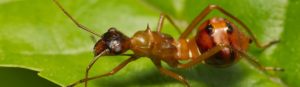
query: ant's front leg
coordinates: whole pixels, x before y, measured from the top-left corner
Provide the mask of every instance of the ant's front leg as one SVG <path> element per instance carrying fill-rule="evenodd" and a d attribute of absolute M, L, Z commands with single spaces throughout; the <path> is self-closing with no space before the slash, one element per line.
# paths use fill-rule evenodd
<path fill-rule="evenodd" d="M 85 83 L 89 81 L 90 80 L 91 80 L 104 77 L 113 75 L 123 68 L 129 63 L 137 59 L 137 58 L 133 56 L 128 59 L 124 61 L 116 67 L 111 71 L 107 73 L 100 75 L 92 77 L 82 79 L 76 82 L 71 84 L 72 85 L 66 86 L 69 87 L 73 87 L 81 83 L 85 82 Z"/>
<path fill-rule="evenodd" d="M 92 67 L 95 63 L 100 57 L 101 56 L 106 53 L 110 51 L 107 49 L 106 49 L 103 51 L 95 57 L 93 59 L 89 64 L 87 68 L 86 69 L 85 77 L 87 80 L 89 72 Z M 87 87 L 87 82 L 85 82 L 85 87 Z"/>

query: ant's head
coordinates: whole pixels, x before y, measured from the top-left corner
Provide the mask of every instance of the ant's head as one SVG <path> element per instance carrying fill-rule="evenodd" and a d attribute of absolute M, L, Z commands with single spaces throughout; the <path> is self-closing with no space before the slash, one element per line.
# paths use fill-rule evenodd
<path fill-rule="evenodd" d="M 105 54 L 112 55 L 119 54 L 123 53 L 128 50 L 130 46 L 129 47 L 130 43 L 130 38 L 129 38 L 115 28 L 111 27 L 113 28 L 110 28 L 107 32 L 103 34 L 100 40 L 95 44 L 94 49 L 94 56 L 96 56 L 104 52 L 105 50 Z"/>

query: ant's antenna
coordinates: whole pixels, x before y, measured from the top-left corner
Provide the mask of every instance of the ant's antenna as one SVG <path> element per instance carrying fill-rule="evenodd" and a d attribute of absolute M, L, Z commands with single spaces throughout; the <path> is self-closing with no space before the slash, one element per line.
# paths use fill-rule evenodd
<path fill-rule="evenodd" d="M 67 12 L 57 0 L 53 0 L 56 5 L 62 10 L 65 15 L 69 17 L 72 21 L 74 23 L 80 28 L 95 35 L 101 37 L 101 35 L 97 33 L 96 33 L 93 31 L 84 26 L 78 22 Z"/>

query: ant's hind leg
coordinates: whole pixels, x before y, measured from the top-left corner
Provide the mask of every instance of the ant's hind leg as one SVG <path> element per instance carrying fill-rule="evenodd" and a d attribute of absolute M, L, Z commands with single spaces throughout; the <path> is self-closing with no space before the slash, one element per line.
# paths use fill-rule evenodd
<path fill-rule="evenodd" d="M 91 80 L 104 77 L 113 75 L 123 68 L 129 63 L 137 59 L 137 58 L 133 56 L 128 59 L 124 61 L 116 67 L 111 71 L 107 73 L 100 75 L 92 77 L 82 79 L 66 87 L 74 87 L 74 86 L 84 82 L 89 82 L 87 81 Z"/>
<path fill-rule="evenodd" d="M 284 71 L 284 69 L 279 67 L 267 67 L 262 65 L 256 60 L 248 54 L 245 52 L 241 51 L 237 49 L 232 48 L 233 50 L 237 52 L 237 53 L 241 55 L 241 57 L 245 59 L 252 65 L 266 73 L 266 71 Z"/>
<path fill-rule="evenodd" d="M 256 42 L 256 46 L 262 49 L 263 50 L 267 49 L 267 48 L 280 42 L 280 40 L 274 40 L 272 41 L 271 41 L 268 43 L 264 45 L 263 45 L 257 41 L 254 42 Z M 255 38 L 254 40 L 256 40 Z"/>
<path fill-rule="evenodd" d="M 209 5 L 200 16 L 197 16 L 200 18 L 196 18 L 196 20 L 194 21 L 198 22 L 206 15 L 210 12 L 210 11 L 215 9 L 219 11 L 225 15 L 231 18 L 236 21 L 239 25 L 241 25 L 250 36 L 253 41 L 255 42 L 256 46 L 263 49 L 263 50 L 279 42 L 279 40 L 275 40 L 270 42 L 267 44 L 263 45 L 260 43 L 259 43 L 257 39 L 253 33 L 247 25 L 246 27 L 246 23 L 245 25 L 241 20 L 234 16 L 230 13 L 221 7 L 220 7 L 216 5 Z M 196 24 L 191 23 L 192 27 Z M 189 30 L 189 27 L 188 28 Z"/>
<path fill-rule="evenodd" d="M 236 21 L 237 23 L 243 27 L 250 36 L 253 41 L 255 42 L 256 46 L 260 48 L 265 49 L 269 47 L 274 44 L 279 42 L 279 40 L 276 40 L 272 41 L 265 45 L 263 45 L 260 43 L 259 43 L 257 39 L 250 29 L 250 28 L 247 27 L 246 24 L 244 24 L 241 20 L 234 16 L 230 13 L 221 7 L 220 7 L 217 5 L 210 5 L 208 6 L 195 18 L 194 19 L 188 26 L 185 30 L 181 35 L 180 38 L 183 39 L 187 38 L 193 30 L 211 11 L 216 10 L 220 11 L 220 12 Z"/>
<path fill-rule="evenodd" d="M 173 72 L 164 68 L 161 66 L 161 62 L 160 61 L 156 61 L 152 60 L 152 61 L 162 74 L 169 76 L 181 82 L 187 86 L 185 87 L 190 87 L 189 83 L 187 81 L 184 77 Z"/>
<path fill-rule="evenodd" d="M 187 68 L 197 65 L 195 64 L 203 63 L 201 62 L 209 58 L 214 55 L 220 51 L 222 51 L 220 50 L 226 47 L 230 47 L 229 46 L 223 45 L 218 45 L 214 47 L 205 52 L 198 57 L 193 60 L 188 62 L 184 64 L 181 64 L 177 65 L 176 69 L 177 68 Z"/>
<path fill-rule="evenodd" d="M 163 13 L 161 13 L 160 16 L 159 21 L 157 27 L 157 32 L 161 32 L 163 25 L 165 17 L 166 19 L 167 17 L 167 19 L 175 28 L 179 34 L 181 34 L 181 30 L 179 28 L 171 18 L 171 17 Z"/>

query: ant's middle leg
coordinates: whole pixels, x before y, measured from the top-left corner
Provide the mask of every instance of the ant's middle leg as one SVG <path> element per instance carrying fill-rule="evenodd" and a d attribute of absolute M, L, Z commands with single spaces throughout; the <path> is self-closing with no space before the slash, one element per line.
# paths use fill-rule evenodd
<path fill-rule="evenodd" d="M 181 82 L 187 86 L 185 87 L 190 87 L 189 83 L 187 81 L 184 77 L 173 72 L 162 67 L 161 62 L 160 60 L 155 61 L 157 60 L 152 60 L 152 61 L 162 74 L 164 74 L 173 78 Z"/>
<path fill-rule="evenodd" d="M 157 32 L 161 32 L 161 31 L 163 27 L 164 19 L 167 18 L 167 19 L 175 28 L 179 34 L 181 34 L 181 30 L 179 28 L 171 18 L 171 17 L 163 13 L 161 13 L 160 16 L 159 21 L 157 27 Z"/>

